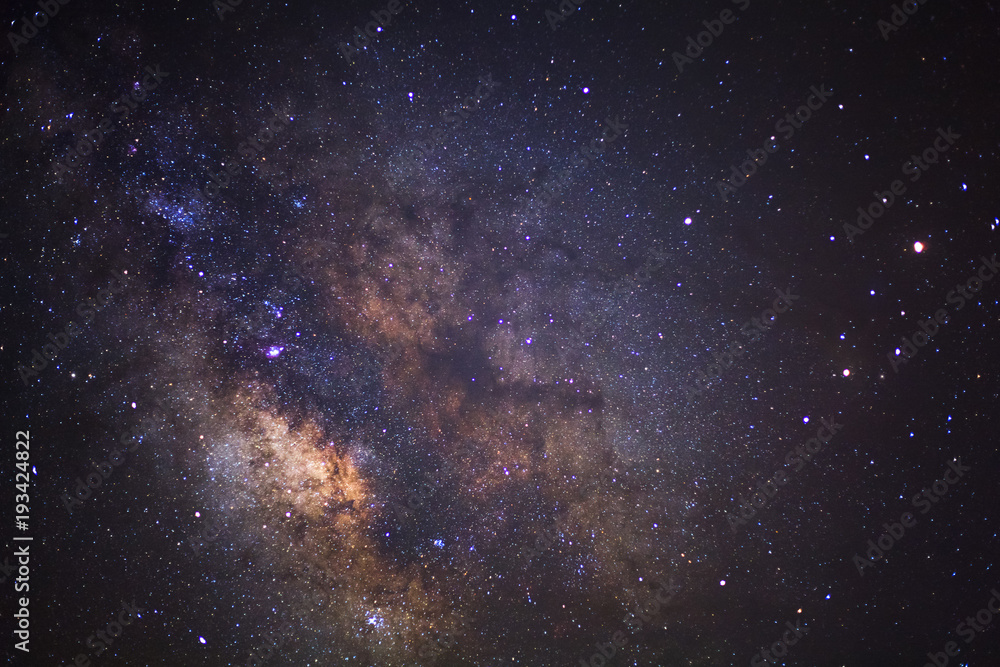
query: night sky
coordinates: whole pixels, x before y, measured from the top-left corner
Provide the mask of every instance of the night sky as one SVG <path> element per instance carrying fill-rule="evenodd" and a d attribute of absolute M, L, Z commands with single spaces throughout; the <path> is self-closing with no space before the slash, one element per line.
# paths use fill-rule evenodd
<path fill-rule="evenodd" d="M 622 2 L 425 3 L 405 0 L 331 2 L 45 0 L 4 4 L 0 149 L 0 292 L 3 440 L 2 654 L 15 666 L 484 666 L 998 665 L 997 487 L 1000 205 L 997 65 L 1000 4 L 989 2 Z M 17 552 L 28 545 L 30 573 L 16 590 Z M 26 644 L 14 616 L 23 605 L 30 611 Z"/>

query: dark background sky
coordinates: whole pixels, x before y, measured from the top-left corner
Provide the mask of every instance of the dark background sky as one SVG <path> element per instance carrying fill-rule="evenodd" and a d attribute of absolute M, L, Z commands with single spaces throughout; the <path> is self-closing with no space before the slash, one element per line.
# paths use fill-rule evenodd
<path fill-rule="evenodd" d="M 965 644 L 955 626 L 984 607 L 1000 581 L 994 569 L 997 454 L 995 428 L 1000 281 L 990 281 L 960 310 L 946 296 L 998 251 L 997 10 L 993 3 L 926 2 L 885 40 L 878 26 L 894 9 L 878 3 L 607 3 L 589 0 L 552 30 L 545 14 L 559 3 L 408 3 L 349 65 L 337 47 L 385 3 L 243 3 L 221 16 L 210 2 L 118 3 L 71 0 L 25 44 L 0 46 L 3 87 L 0 169 L 5 450 L 0 472 L 13 481 L 15 431 L 30 430 L 31 653 L 14 651 L 12 581 L 3 582 L 4 651 L 16 665 L 64 665 L 83 652 L 97 665 L 245 665 L 264 632 L 291 624 L 269 665 L 579 665 L 620 629 L 628 638 L 607 665 L 743 665 L 798 618 L 811 630 L 777 665 L 920 665 L 952 639 L 962 648 L 951 664 L 991 665 L 1000 654 L 996 628 Z M 860 574 L 852 560 L 957 460 L 972 468 L 880 561 Z M 728 519 L 827 418 L 844 428 L 746 524 L 732 530 Z M 128 284 L 36 375 L 30 360 L 113 275 L 126 269 Z M 146 415 L 154 424 L 108 478 L 70 513 L 62 497 Z M 84 643 L 132 599 L 147 611 L 100 657 Z M 643 630 L 631 634 L 623 618 L 670 576 L 683 587 Z M 679 73 L 672 57 L 726 8 L 739 17 Z M 941 307 L 950 318 L 915 357 L 895 369 L 887 357 Z M 780 146 L 726 201 L 716 185 L 773 136 Z M 845 227 L 899 178 L 907 189 L 868 230 L 850 239 Z M 52 166 L 105 118 L 113 131 L 69 173 L 54 179 Z M 959 137 L 915 183 L 901 168 L 932 145 L 941 127 Z M 754 341 L 742 328 L 772 305 L 777 288 L 801 297 Z M 789 139 L 774 124 L 807 101 L 813 85 L 831 96 Z M 169 75 L 125 116 L 112 105 L 156 66 Z M 734 339 L 747 353 L 708 384 L 695 384 Z M 458 123 L 447 120 L 487 74 L 498 85 Z M 628 127 L 582 167 L 578 152 L 605 131 L 608 120 Z M 255 151 L 245 146 L 278 110 L 287 109 L 287 127 Z M 202 195 L 210 175 L 243 164 L 218 197 Z M 16 2 L 2 11 L 11 31 L 38 6 Z M 430 156 L 415 150 L 437 127 L 449 132 Z M 189 542 L 209 521 L 222 528 L 195 553 Z M 539 554 L 524 553 L 547 528 L 555 538 Z M 2 511 L 13 526 L 14 487 Z"/>

